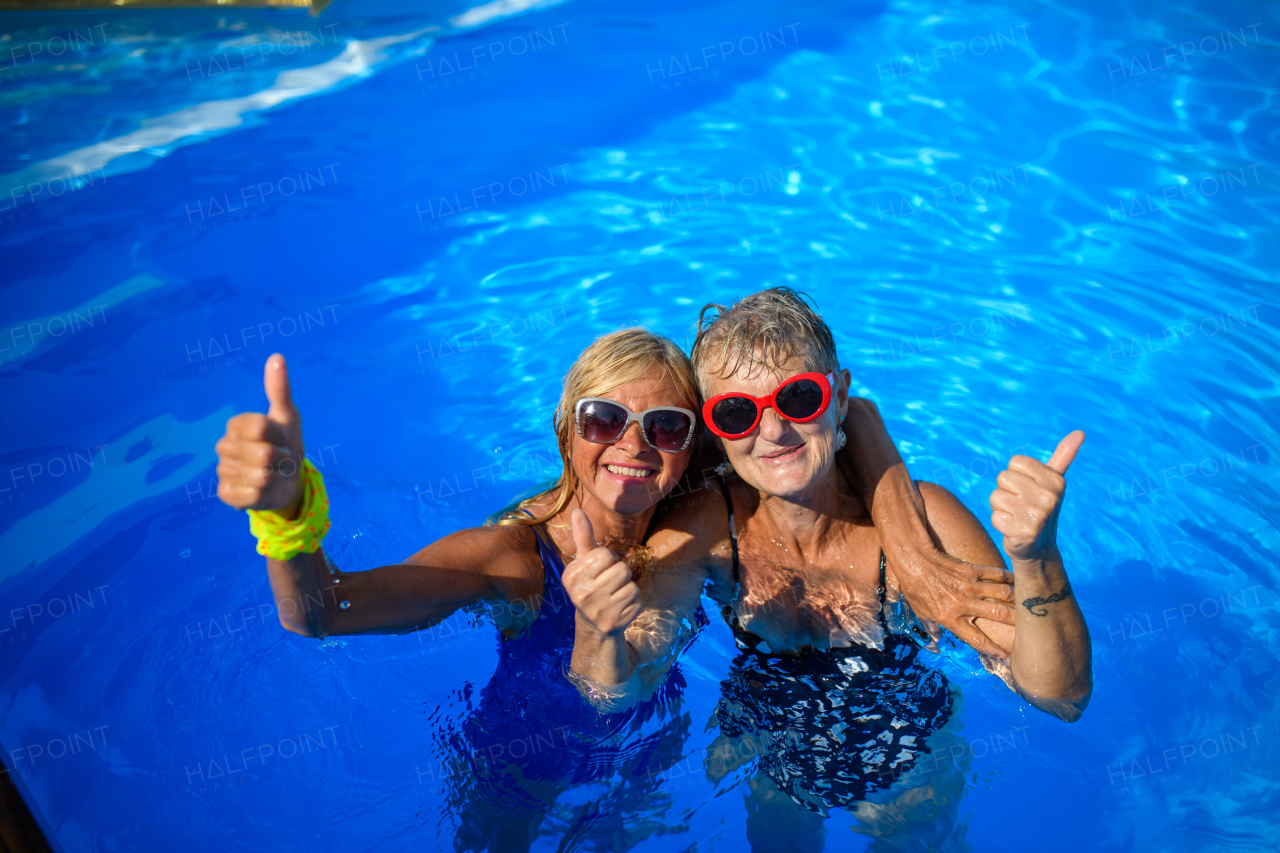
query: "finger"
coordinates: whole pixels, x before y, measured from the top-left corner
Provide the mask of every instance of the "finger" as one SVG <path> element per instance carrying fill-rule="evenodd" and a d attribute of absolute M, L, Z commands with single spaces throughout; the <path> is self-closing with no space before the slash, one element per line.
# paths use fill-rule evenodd
<path fill-rule="evenodd" d="M 992 621 L 1009 625 L 1015 625 L 1016 613 L 1012 607 L 995 602 L 985 601 L 976 601 L 969 604 L 967 616 L 987 618 Z"/>
<path fill-rule="evenodd" d="M 943 570 L 950 574 L 968 574 L 971 581 L 977 581 L 1012 585 L 1014 575 L 1003 567 L 989 566 L 969 562 L 941 553 L 937 555 L 946 565 Z"/>
<path fill-rule="evenodd" d="M 264 371 L 264 388 L 270 404 L 267 417 L 270 421 L 290 427 L 298 421 L 298 413 L 292 399 L 287 366 L 284 356 L 277 353 L 268 358 Z"/>
<path fill-rule="evenodd" d="M 228 448 L 226 455 L 220 457 L 229 465 L 250 468 L 268 468 L 285 476 L 296 474 L 297 468 L 292 451 L 287 447 L 264 442 L 250 442 Z"/>
<path fill-rule="evenodd" d="M 1014 495 L 1023 495 L 1045 486 L 1029 474 L 1010 467 L 1000 473 L 997 478 L 997 482 L 1001 490 L 1008 492 Z M 1030 460 L 1037 465 L 1042 464 L 1035 460 Z M 1016 463 L 1011 462 L 1011 467 Z M 1055 476 L 1051 474 L 1047 476 Z"/>
<path fill-rule="evenodd" d="M 631 582 L 631 575 L 629 567 L 624 562 L 616 562 L 598 575 L 591 584 L 590 595 L 610 597 Z"/>
<path fill-rule="evenodd" d="M 241 413 L 230 418 L 226 425 L 226 435 L 246 440 L 264 440 L 269 422 L 264 414 L 257 413 Z"/>
<path fill-rule="evenodd" d="M 619 561 L 617 555 L 606 549 L 597 548 L 590 553 L 585 560 L 581 560 L 583 565 L 580 575 L 585 595 L 594 595 L 602 589 L 607 587 L 611 591 L 616 588 L 617 582 L 613 581 L 617 573 L 610 574 L 610 570 L 614 569 Z"/>
<path fill-rule="evenodd" d="M 237 484 L 236 480 L 220 478 L 217 493 L 219 498 L 225 503 L 239 510 L 248 509 L 271 509 L 278 508 L 278 504 L 270 502 L 263 488 L 241 484 Z"/>
<path fill-rule="evenodd" d="M 1014 644 L 1015 632 L 1014 626 L 1004 624 L 979 617 L 972 620 L 974 627 L 995 647 L 1001 650 L 1003 659 L 1006 664 L 1011 663 L 1011 657 Z"/>
<path fill-rule="evenodd" d="M 571 595 L 584 596 L 590 592 L 597 576 L 606 568 L 613 564 L 614 560 L 602 560 L 594 551 L 584 555 L 578 555 L 566 568 L 562 576 L 563 583 L 570 591 Z"/>
<path fill-rule="evenodd" d="M 1061 495 L 1065 487 L 1065 479 L 1064 475 L 1045 464 L 1031 457 L 1023 456 L 1015 456 L 1009 463 L 1007 470 L 1012 473 L 1017 473 L 1028 477 L 1040 487 Z"/>
<path fill-rule="evenodd" d="M 1015 594 L 1012 583 L 999 583 L 981 582 L 971 586 L 967 591 L 971 598 L 1001 602 L 1013 602 Z"/>
<path fill-rule="evenodd" d="M 1013 515 L 1025 515 L 1027 511 L 1036 508 L 1025 495 L 1017 495 L 1001 489 L 994 492 L 990 495 L 989 503 L 993 511 L 1003 511 Z"/>
<path fill-rule="evenodd" d="M 583 510 L 575 508 L 571 513 L 571 526 L 577 555 L 584 556 L 596 549 L 596 542 L 593 527 L 589 518 Z"/>
<path fill-rule="evenodd" d="M 224 439 L 252 442 L 266 441 L 278 445 L 285 446 L 289 444 L 289 427 L 270 420 L 265 415 L 258 413 L 243 413 L 233 417 L 228 422 Z"/>
<path fill-rule="evenodd" d="M 638 587 L 634 582 L 628 581 L 615 592 L 611 594 L 610 599 L 614 604 L 624 608 L 639 600 L 639 591 Z"/>
<path fill-rule="evenodd" d="M 1014 582 L 1014 576 L 1012 572 L 1002 567 L 987 566 L 983 565 L 970 564 L 978 581 L 984 584 L 1007 586 L 1011 589 Z"/>
<path fill-rule="evenodd" d="M 591 595 L 597 587 L 598 580 L 603 573 L 618 562 L 618 556 L 607 549 L 595 548 L 585 554 L 578 554 L 565 570 L 563 580 L 566 587 L 571 587 L 571 593 L 583 597 Z"/>
<path fill-rule="evenodd" d="M 1075 430 L 1062 439 L 1046 464 L 1060 474 L 1065 474 L 1085 439 L 1085 433 L 1081 430 Z"/>
<path fill-rule="evenodd" d="M 258 490 L 233 486 L 231 482 L 220 477 L 217 489 L 218 498 L 224 503 L 236 509 L 243 509 L 255 502 L 258 495 Z"/>
<path fill-rule="evenodd" d="M 1007 531 L 1012 531 L 1016 522 L 1016 518 L 1007 511 L 999 510 L 993 512 L 991 518 L 992 524 L 995 529 L 1003 534 Z"/>
<path fill-rule="evenodd" d="M 980 653 L 988 656 L 1004 659 L 1008 657 L 1004 651 L 973 625 L 967 621 L 963 621 L 956 624 L 948 626 L 957 637 Z"/>
<path fill-rule="evenodd" d="M 619 615 L 618 622 L 621 625 L 628 625 L 636 619 L 640 612 L 641 606 L 638 601 L 624 608 Z"/>
<path fill-rule="evenodd" d="M 253 466 L 268 464 L 273 460 L 293 458 L 293 453 L 287 445 L 255 440 L 229 439 L 224 438 L 214 447 L 220 462 L 232 465 L 236 464 Z"/>

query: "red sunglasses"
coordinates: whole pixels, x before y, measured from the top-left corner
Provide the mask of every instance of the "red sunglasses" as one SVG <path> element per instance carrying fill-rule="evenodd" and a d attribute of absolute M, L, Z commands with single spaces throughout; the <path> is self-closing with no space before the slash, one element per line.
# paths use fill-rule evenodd
<path fill-rule="evenodd" d="M 834 373 L 823 374 L 811 372 L 794 376 L 782 382 L 769 396 L 757 397 L 741 392 L 729 392 L 705 401 L 702 411 L 704 421 L 712 432 L 721 438 L 736 439 L 751 433 L 758 426 L 766 407 L 772 407 L 782 418 L 797 423 L 809 422 L 823 414 L 830 404 L 834 382 Z"/>

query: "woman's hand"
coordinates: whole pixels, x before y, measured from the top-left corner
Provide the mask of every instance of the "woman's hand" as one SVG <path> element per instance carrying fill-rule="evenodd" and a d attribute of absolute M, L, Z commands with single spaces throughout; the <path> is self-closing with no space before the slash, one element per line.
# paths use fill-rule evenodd
<path fill-rule="evenodd" d="M 1065 490 L 1065 473 L 1086 437 L 1083 431 L 1077 430 L 1062 439 L 1047 464 L 1022 455 L 1012 457 L 1008 468 L 997 478 L 998 488 L 990 496 L 993 527 L 1004 535 L 1003 548 L 1014 562 L 1048 561 L 1055 553 L 1056 528 Z"/>
<path fill-rule="evenodd" d="M 577 611 L 578 623 L 603 636 L 619 636 L 640 612 L 639 589 L 632 579 L 630 567 L 608 548 L 597 547 L 591 522 L 582 509 L 574 509 L 571 514 L 572 531 L 577 551 L 575 558 L 566 569 L 562 577 L 564 585 Z"/>
<path fill-rule="evenodd" d="M 1011 627 L 1014 622 L 1012 574 L 1002 567 L 968 562 L 949 555 L 931 542 L 912 550 L 886 551 L 886 557 L 893 580 L 917 617 L 936 642 L 942 634 L 940 628 L 945 628 L 980 653 L 996 657 L 1007 656 L 1009 650 L 980 626 L 989 623 Z"/>
<path fill-rule="evenodd" d="M 267 361 L 264 374 L 264 385 L 269 404 L 268 414 L 242 413 L 229 419 L 224 436 L 214 446 L 219 459 L 217 473 L 219 478 L 218 495 L 223 502 L 237 509 L 278 510 L 287 518 L 296 517 L 302 496 L 300 465 L 305 459 L 300 415 L 292 400 L 286 362 L 281 354 L 273 354 Z"/>
<path fill-rule="evenodd" d="M 948 555 L 930 533 L 923 500 L 888 433 L 873 401 L 851 397 L 843 426 L 850 445 L 836 454 L 836 462 L 868 506 L 882 543 L 891 574 L 916 615 L 937 639 L 939 624 L 981 653 L 998 657 L 1007 656 L 1008 650 L 978 626 L 991 623 L 1013 626 L 1015 619 L 1013 607 L 1013 576 L 1002 566 L 974 564 Z"/>
<path fill-rule="evenodd" d="M 1003 534 L 1003 548 L 1011 559 L 1018 606 L 1009 683 L 1033 705 L 1068 722 L 1078 719 L 1088 704 L 1092 691 L 1092 650 L 1088 629 L 1068 578 L 1056 541 L 1056 530 L 1065 490 L 1065 474 L 1086 436 L 1079 429 L 1063 438 L 1047 463 L 1016 455 L 998 479 L 999 487 L 990 497 L 993 527 Z"/>

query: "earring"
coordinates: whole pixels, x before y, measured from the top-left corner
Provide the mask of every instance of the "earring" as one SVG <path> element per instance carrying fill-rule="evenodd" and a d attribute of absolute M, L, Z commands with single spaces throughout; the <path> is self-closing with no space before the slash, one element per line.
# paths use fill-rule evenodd
<path fill-rule="evenodd" d="M 734 471 L 734 470 L 726 455 L 725 460 L 713 469 L 719 478 L 727 476 Z"/>
<path fill-rule="evenodd" d="M 847 442 L 847 438 L 842 428 L 837 427 L 837 437 L 835 446 L 835 450 L 838 451 L 844 448 Z"/>

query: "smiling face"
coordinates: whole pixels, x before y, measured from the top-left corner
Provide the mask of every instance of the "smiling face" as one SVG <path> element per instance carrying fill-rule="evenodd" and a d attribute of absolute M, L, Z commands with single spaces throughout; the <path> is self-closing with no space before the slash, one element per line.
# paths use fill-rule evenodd
<path fill-rule="evenodd" d="M 678 453 L 667 453 L 652 448 L 641 433 L 639 423 L 631 423 L 622 437 L 612 445 L 589 442 L 574 434 L 571 441 L 571 460 L 581 486 L 583 504 L 593 502 L 612 512 L 634 514 L 650 509 L 671 491 L 684 473 L 693 452 L 693 445 Z M 675 384 L 655 367 L 658 377 L 632 381 L 598 395 L 625 405 L 635 412 L 664 405 L 696 410 L 696 405 L 682 396 Z"/>
<path fill-rule="evenodd" d="M 765 494 L 782 497 L 799 498 L 816 485 L 825 489 L 833 464 L 837 428 L 844 417 L 848 402 L 849 373 L 845 369 L 836 373 L 831 404 L 821 416 L 807 423 L 795 423 L 781 418 L 773 407 L 766 408 L 756 429 L 741 439 L 719 439 L 731 464 L 742 479 Z M 707 399 L 729 392 L 742 392 L 759 397 L 769 396 L 784 379 L 812 370 L 800 356 L 791 356 L 780 369 L 755 361 L 743 364 L 733 377 L 708 376 L 705 392 Z"/>

